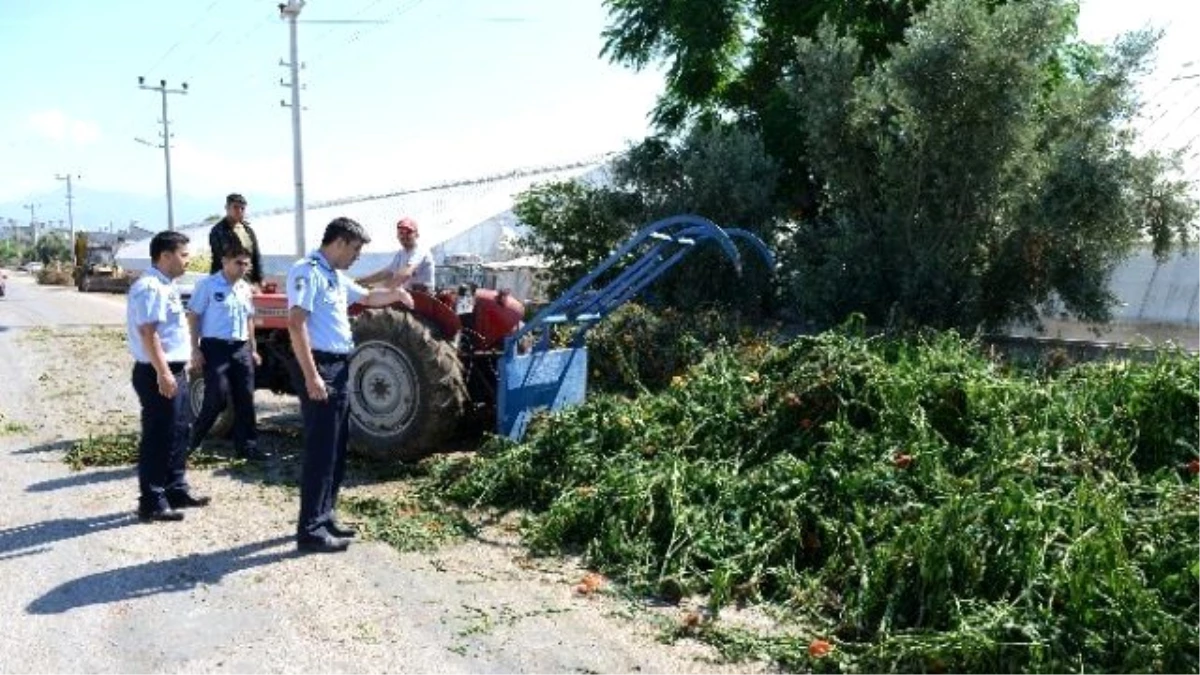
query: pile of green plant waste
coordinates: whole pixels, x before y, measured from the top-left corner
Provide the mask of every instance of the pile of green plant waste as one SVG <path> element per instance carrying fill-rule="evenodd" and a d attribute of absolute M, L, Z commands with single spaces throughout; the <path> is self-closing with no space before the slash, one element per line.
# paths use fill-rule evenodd
<path fill-rule="evenodd" d="M 714 612 L 734 602 L 762 602 L 803 629 L 792 644 L 775 640 L 767 653 L 787 668 L 854 671 L 1198 671 L 1199 579 L 1197 451 L 1200 362 L 1195 355 L 1168 353 L 1149 363 L 1095 362 L 1048 374 L 1016 369 L 986 359 L 976 345 L 951 334 L 901 340 L 828 333 L 783 345 L 753 344 L 715 350 L 660 391 L 635 398 L 599 394 L 578 408 L 538 419 L 521 445 L 494 440 L 444 488 L 459 503 L 526 511 L 525 541 L 537 552 L 583 552 L 589 565 L 636 591 L 670 599 L 705 595 Z"/>

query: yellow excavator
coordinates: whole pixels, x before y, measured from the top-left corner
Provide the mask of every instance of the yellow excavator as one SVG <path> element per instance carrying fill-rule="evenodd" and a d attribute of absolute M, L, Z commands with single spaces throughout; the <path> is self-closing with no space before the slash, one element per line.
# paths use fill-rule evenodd
<path fill-rule="evenodd" d="M 73 276 L 76 287 L 81 292 L 103 291 L 116 292 L 126 292 L 130 284 L 120 265 L 116 262 L 114 246 L 107 244 L 94 244 L 89 242 L 86 233 L 77 233 L 74 250 L 75 264 Z"/>

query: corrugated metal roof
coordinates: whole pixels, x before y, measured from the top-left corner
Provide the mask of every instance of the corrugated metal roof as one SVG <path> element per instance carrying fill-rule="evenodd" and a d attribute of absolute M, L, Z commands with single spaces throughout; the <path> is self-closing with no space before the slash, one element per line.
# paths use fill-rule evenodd
<path fill-rule="evenodd" d="M 306 251 L 318 248 L 326 223 L 340 216 L 353 218 L 365 227 L 372 239 L 350 273 L 359 274 L 378 268 L 387 262 L 398 248 L 394 225 L 401 216 L 413 217 L 420 225 L 420 244 L 432 248 L 452 239 L 462 242 L 476 242 L 480 246 L 497 246 L 500 237 L 482 234 L 478 237 L 460 236 L 477 226 L 516 223 L 510 212 L 515 197 L 535 184 L 579 178 L 602 167 L 598 160 L 570 165 L 512 172 L 508 174 L 396 192 L 384 195 L 349 198 L 310 206 L 306 211 Z M 262 248 L 264 272 L 269 275 L 281 275 L 296 260 L 294 212 L 284 211 L 250 219 Z M 127 243 L 118 254 L 119 261 L 129 269 L 145 269 L 149 264 L 148 237 Z M 179 229 L 190 237 L 192 254 L 208 253 L 209 223 Z M 473 251 L 487 258 L 492 251 Z"/>

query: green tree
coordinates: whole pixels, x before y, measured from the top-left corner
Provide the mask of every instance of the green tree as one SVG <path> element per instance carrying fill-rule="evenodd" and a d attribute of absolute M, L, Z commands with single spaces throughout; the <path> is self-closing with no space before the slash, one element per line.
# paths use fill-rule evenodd
<path fill-rule="evenodd" d="M 1110 49 L 1079 42 L 1075 36 L 1076 4 L 1068 0 L 959 0 L 900 2 L 813 0 L 607 0 L 610 18 L 604 55 L 638 69 L 656 61 L 667 65 L 667 88 L 654 113 L 664 137 L 650 140 L 629 154 L 636 178 L 627 187 L 643 192 L 648 211 L 669 207 L 711 215 L 694 191 L 696 166 L 684 167 L 680 160 L 693 145 L 695 132 L 734 128 L 757 139 L 775 164 L 776 215 L 756 224 L 779 244 L 792 306 L 820 323 L 836 323 L 852 312 L 863 312 L 873 322 L 965 327 L 996 327 L 1014 319 L 1035 320 L 1041 309 L 1056 305 L 1087 321 L 1106 322 L 1113 300 L 1106 283 L 1113 267 L 1141 240 L 1152 241 L 1157 255 L 1164 255 L 1174 238 L 1189 238 L 1197 209 L 1185 183 L 1172 177 L 1180 157 L 1136 152 L 1129 122 L 1137 109 L 1133 83 L 1154 43 L 1153 36 L 1134 34 Z M 729 174 L 716 194 L 745 192 L 747 174 Z"/>
<path fill-rule="evenodd" d="M 547 290 L 551 297 L 556 296 L 609 255 L 615 245 L 636 230 L 644 214 L 640 199 L 636 194 L 576 181 L 565 181 L 536 185 L 517 197 L 513 213 L 530 228 L 530 234 L 522 239 L 521 246 L 543 258 L 548 265 Z"/>
<path fill-rule="evenodd" d="M 683 133 L 694 123 L 704 126 L 731 120 L 759 135 L 779 168 L 781 180 L 776 189 L 799 210 L 811 211 L 819 198 L 819 187 L 811 182 L 797 105 L 784 86 L 787 74 L 797 70 L 795 39 L 814 36 L 824 20 L 862 46 L 860 68 L 867 71 L 886 58 L 892 45 L 899 42 L 914 13 L 924 8 L 929 0 L 605 0 L 611 21 L 604 32 L 603 54 L 613 62 L 640 70 L 657 61 L 666 66 L 665 89 L 651 116 L 660 131 L 669 134 Z"/>
<path fill-rule="evenodd" d="M 25 259 L 27 252 L 27 248 L 13 240 L 0 241 L 0 265 L 10 266 L 18 264 Z"/>
<path fill-rule="evenodd" d="M 73 260 L 73 251 L 66 237 L 56 233 L 52 233 L 39 238 L 38 243 L 33 247 L 32 258 L 45 264 L 49 264 L 56 261 L 69 262 Z"/>
<path fill-rule="evenodd" d="M 732 110 L 748 117 L 772 117 L 762 126 L 773 127 L 772 121 L 788 122 L 788 100 L 779 86 L 795 61 L 794 39 L 815 35 L 823 20 L 832 23 L 864 47 L 862 54 L 868 63 L 885 57 L 890 45 L 900 40 L 912 14 L 925 6 L 927 0 L 904 2 L 889 0 L 605 0 L 611 24 L 605 29 L 603 55 L 617 63 L 639 69 L 659 60 L 667 63 L 666 89 L 654 112 L 654 119 L 664 130 L 675 131 L 684 128 L 688 119 Z"/>
<path fill-rule="evenodd" d="M 816 39 L 799 41 L 798 69 L 787 85 L 801 111 L 807 157 L 824 196 L 820 214 L 805 221 L 789 252 L 792 286 L 806 314 L 827 321 L 839 321 L 847 312 L 863 311 L 872 322 L 995 329 L 1012 319 L 1037 320 L 1038 308 L 1053 302 L 1086 321 L 1107 322 L 1114 299 L 1106 287 L 1111 270 L 1140 240 L 1149 239 L 1162 256 L 1175 236 L 1186 240 L 1194 226 L 1196 203 L 1187 196 L 1187 183 L 1169 178 L 1178 157 L 1136 154 L 1127 122 L 1136 111 L 1133 81 L 1154 43 L 1153 35 L 1132 34 L 1109 51 L 1072 43 L 1074 8 L 1054 0 L 1006 4 L 993 9 L 980 0 L 938 0 L 919 16 L 885 65 L 864 75 L 858 68 L 863 47 L 827 26 Z"/>
<path fill-rule="evenodd" d="M 705 216 L 720 225 L 748 229 L 770 242 L 780 208 L 775 196 L 778 171 L 775 162 L 768 157 L 757 135 L 731 126 L 697 127 L 678 143 L 656 137 L 642 142 L 612 166 L 608 182 L 602 185 L 568 182 L 538 186 L 518 197 L 515 213 L 532 231 L 522 244 L 551 263 L 550 292 L 554 295 L 590 270 L 636 230 L 654 220 L 684 212 Z M 755 305 L 769 293 L 768 279 L 753 262 L 746 264 L 744 278 L 733 277 L 734 269 L 719 252 L 706 249 L 696 251 L 648 290 L 663 303 L 685 308 L 712 304 L 738 307 Z"/>

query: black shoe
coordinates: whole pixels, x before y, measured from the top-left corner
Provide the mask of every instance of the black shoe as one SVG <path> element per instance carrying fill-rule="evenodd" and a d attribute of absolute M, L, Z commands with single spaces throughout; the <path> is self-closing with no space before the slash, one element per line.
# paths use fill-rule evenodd
<path fill-rule="evenodd" d="M 211 496 L 202 496 L 196 495 L 190 492 L 181 492 L 183 493 L 168 494 L 167 499 L 169 504 L 172 509 L 188 508 L 197 508 L 207 506 L 211 501 Z"/>
<path fill-rule="evenodd" d="M 170 508 L 152 509 L 143 509 L 139 508 L 137 515 L 139 520 L 143 522 L 167 522 L 182 521 L 184 518 L 184 513 Z"/>
<path fill-rule="evenodd" d="M 246 459 L 252 461 L 265 461 L 270 459 L 274 456 L 268 452 L 258 448 L 251 448 L 236 450 L 235 455 L 240 458 Z"/>
<path fill-rule="evenodd" d="M 325 525 L 328 532 L 336 537 L 345 538 L 353 538 L 357 536 L 358 532 L 355 528 L 343 525 L 335 520 L 331 520 Z"/>
<path fill-rule="evenodd" d="M 313 553 L 333 553 L 345 551 L 350 546 L 350 540 L 338 538 L 327 534 L 323 535 L 303 535 L 297 538 L 297 547 L 299 551 Z"/>

